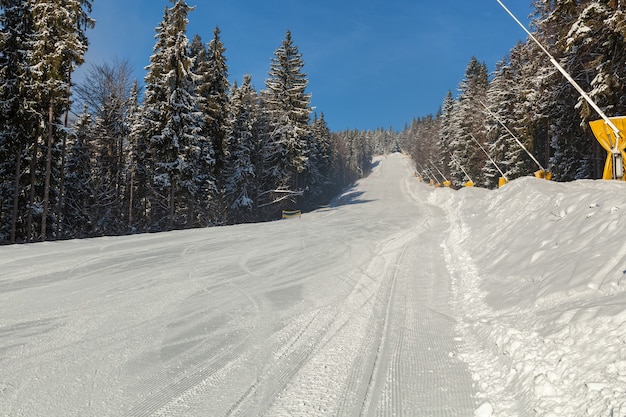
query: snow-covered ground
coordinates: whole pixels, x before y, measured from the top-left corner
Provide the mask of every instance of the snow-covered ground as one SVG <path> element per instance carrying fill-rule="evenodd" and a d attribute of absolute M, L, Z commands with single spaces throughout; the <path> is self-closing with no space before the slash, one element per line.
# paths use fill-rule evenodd
<path fill-rule="evenodd" d="M 497 191 L 434 189 L 416 181 L 409 160 L 396 154 L 376 159 L 373 174 L 345 192 L 333 207 L 287 221 L 144 235 L 0 247 L 0 415 L 13 416 L 421 416 L 626 416 L 626 184 L 594 181 L 559 184 L 528 178 L 518 180 Z"/>
<path fill-rule="evenodd" d="M 587 180 L 568 183 L 555 183 L 528 177 L 517 180 L 496 191 L 465 189 L 456 192 L 440 189 L 431 194 L 429 202 L 447 208 L 451 224 L 446 251 L 448 266 L 453 275 L 457 317 L 461 320 L 459 330 L 467 342 L 461 356 L 468 362 L 487 410 L 493 407 L 497 416 L 608 416 L 626 416 L 626 183 Z"/>

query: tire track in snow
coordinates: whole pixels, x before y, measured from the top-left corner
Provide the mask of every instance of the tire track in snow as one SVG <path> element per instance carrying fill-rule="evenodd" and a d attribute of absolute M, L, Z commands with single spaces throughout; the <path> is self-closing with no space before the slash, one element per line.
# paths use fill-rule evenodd
<path fill-rule="evenodd" d="M 385 272 L 388 263 L 381 255 L 380 244 L 376 254 L 365 269 L 358 265 L 349 280 L 354 282 L 351 293 L 344 298 L 332 304 L 326 305 L 323 310 L 327 313 L 323 330 L 314 339 L 314 347 L 305 359 L 298 364 L 290 378 L 283 383 L 279 392 L 266 410 L 257 414 L 271 416 L 282 415 L 297 416 L 320 415 L 346 415 L 340 409 L 360 407 L 360 400 L 357 405 L 353 400 L 357 397 L 353 394 L 345 395 L 344 383 L 355 358 L 359 359 L 357 352 L 362 345 L 359 341 L 362 336 L 369 335 L 373 342 L 368 344 L 374 347 L 377 330 L 370 333 L 371 327 L 380 325 L 380 305 L 385 296 L 379 293 L 384 288 L 382 276 L 389 276 Z M 351 376 L 353 382 L 348 389 L 358 386 L 363 372 L 355 371 Z"/>
<path fill-rule="evenodd" d="M 442 417 L 453 417 L 461 415 L 472 415 L 475 408 L 474 389 L 470 374 L 465 364 L 457 358 L 457 336 L 455 326 L 456 322 L 450 315 L 450 280 L 440 248 L 432 243 L 440 241 L 443 228 L 437 214 L 429 209 L 426 214 L 429 220 L 426 230 L 415 229 L 414 237 L 405 242 L 393 268 L 393 277 L 387 301 L 388 308 L 377 348 L 376 362 L 371 371 L 365 400 L 360 415 L 381 417 L 411 415 Z"/>
<path fill-rule="evenodd" d="M 327 323 L 335 317 L 328 317 L 329 313 L 321 310 L 316 310 L 310 319 L 306 319 L 304 326 L 297 319 L 290 327 L 297 331 L 286 344 L 281 346 L 275 351 L 273 360 L 267 365 L 265 370 L 227 412 L 226 416 L 249 416 L 262 415 L 265 409 L 270 407 L 271 400 L 275 398 L 287 385 L 318 346 L 323 339 L 323 335 L 327 330 Z M 272 381 L 272 384 L 264 384 L 268 381 Z"/>
<path fill-rule="evenodd" d="M 171 335 L 172 340 L 180 340 L 184 343 L 191 343 L 197 346 L 186 353 L 187 358 L 184 362 L 184 369 L 201 369 L 195 372 L 180 375 L 171 370 L 166 370 L 151 378 L 148 382 L 151 389 L 144 386 L 144 392 L 150 392 L 148 398 L 130 410 L 125 416 L 130 417 L 161 415 L 171 415 L 182 405 L 184 409 L 186 404 L 190 404 L 209 393 L 213 383 L 217 383 L 219 376 L 228 372 L 239 363 L 243 362 L 250 349 L 251 342 L 253 335 L 244 323 L 239 323 L 245 326 L 240 329 L 241 336 L 234 346 L 230 346 L 226 343 L 211 346 L 212 350 L 226 349 L 226 351 L 216 357 L 208 356 L 202 340 L 208 336 L 189 339 L 189 329 L 176 323 L 177 331 Z M 190 261 L 200 250 L 197 244 L 186 246 L 181 255 L 182 264 L 186 266 L 189 286 L 197 289 L 193 297 L 203 296 L 208 298 L 218 289 L 226 289 L 230 292 L 239 293 L 247 303 L 252 310 L 248 315 L 257 316 L 260 308 L 257 301 L 233 279 L 226 279 L 209 287 L 205 286 L 202 278 L 202 266 Z M 197 311 L 198 305 L 194 305 L 191 310 L 185 314 L 194 316 L 206 314 L 206 311 Z M 197 321 L 191 319 L 191 323 L 197 325 Z M 206 327 L 208 322 L 203 322 Z"/>
<path fill-rule="evenodd" d="M 273 361 L 266 367 L 266 371 L 244 394 L 229 411 L 228 416 L 289 415 L 310 415 L 310 406 L 316 407 L 316 415 L 324 410 L 324 406 L 308 397 L 301 405 L 293 403 L 293 393 L 302 382 L 301 377 L 305 374 L 307 388 L 317 392 L 321 396 L 333 397 L 337 393 L 330 391 L 323 381 L 319 387 L 310 377 L 310 370 L 314 369 L 315 373 L 326 371 L 334 373 L 334 368 L 343 363 L 349 364 L 343 352 L 337 352 L 337 335 L 353 324 L 353 312 L 373 305 L 377 294 L 372 288 L 377 281 L 369 272 L 359 269 L 357 275 L 361 278 L 346 278 L 354 284 L 351 294 L 345 299 L 324 305 L 316 310 L 313 316 L 304 327 L 298 321 L 292 322 L 290 326 L 301 330 L 286 344 L 278 344 Z M 355 341 L 350 338 L 339 345 L 348 346 Z M 320 361 L 320 356 L 334 359 Z M 346 310 L 346 303 L 352 305 Z M 374 264 L 381 260 L 377 257 Z M 258 391 L 264 386 L 263 392 Z"/>
<path fill-rule="evenodd" d="M 245 350 L 246 339 L 236 346 L 218 357 L 200 370 L 184 376 L 183 377 L 152 394 L 140 404 L 134 407 L 123 415 L 126 417 L 142 417 L 151 416 L 183 396 L 186 392 L 208 380 L 210 376 L 216 373 L 226 367 L 232 362 L 241 357 Z M 171 381 L 171 377 L 164 373 L 161 377 L 163 382 Z"/>
<path fill-rule="evenodd" d="M 404 256 L 406 249 L 406 245 L 403 245 L 400 253 L 394 265 L 390 274 L 387 272 L 389 283 L 385 289 L 385 312 L 381 330 L 379 335 L 375 358 L 368 383 L 366 395 L 361 412 L 361 416 L 370 416 L 374 415 L 376 405 L 381 401 L 382 386 L 381 379 L 383 382 L 388 379 L 383 377 L 388 371 L 390 364 L 389 358 L 391 346 L 390 338 L 392 335 L 390 331 L 390 324 L 393 307 L 393 302 L 396 292 L 396 284 L 399 264 Z M 393 403 L 384 408 L 392 411 L 396 408 Z M 403 309 L 398 312 L 402 313 Z"/>

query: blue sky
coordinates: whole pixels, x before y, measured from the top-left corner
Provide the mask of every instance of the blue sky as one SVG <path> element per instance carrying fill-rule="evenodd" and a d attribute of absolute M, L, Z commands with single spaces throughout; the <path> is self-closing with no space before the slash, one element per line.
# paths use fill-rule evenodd
<path fill-rule="evenodd" d="M 449 89 L 454 94 L 471 57 L 475 56 L 491 70 L 525 34 L 495 0 L 378 0 L 319 0 L 312 2 L 285 0 L 226 0 L 219 2 L 204 0 L 187 0 L 195 9 L 189 16 L 188 38 L 198 33 L 206 43 L 211 40 L 215 26 L 219 26 L 226 53 L 231 81 L 240 82 L 246 73 L 251 74 L 254 86 L 259 90 L 263 89 L 272 56 L 283 40 L 288 29 L 303 56 L 313 105 L 318 113 L 323 112 L 331 130 L 389 128 L 400 129 L 413 118 L 436 113 Z M 165 0 L 94 0 L 92 16 L 97 20 L 95 29 L 89 31 L 90 48 L 86 56 L 86 66 L 114 60 L 128 60 L 136 70 L 135 76 L 142 81 L 154 44 L 155 28 L 162 19 L 164 8 L 172 4 Z M 504 0 L 505 4 L 526 24 L 531 11 L 530 0 Z"/>

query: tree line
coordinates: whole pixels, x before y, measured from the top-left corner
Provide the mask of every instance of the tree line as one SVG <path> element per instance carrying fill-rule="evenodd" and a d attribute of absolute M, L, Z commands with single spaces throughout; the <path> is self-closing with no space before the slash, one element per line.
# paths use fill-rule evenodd
<path fill-rule="evenodd" d="M 88 44 L 87 31 L 96 24 L 90 16 L 92 0 L 0 0 L 0 244 L 127 234 L 278 219 L 282 209 L 311 209 L 328 202 L 337 192 L 369 172 L 372 154 L 403 150 L 412 155 L 418 169 L 434 177 L 446 176 L 457 187 L 471 178 L 479 186 L 495 187 L 501 170 L 509 180 L 535 172 L 539 167 L 520 147 L 511 132 L 557 180 L 566 181 L 582 178 L 600 178 L 606 155 L 591 133 L 587 122 L 599 118 L 532 41 L 518 42 L 491 72 L 476 58 L 470 59 L 456 95 L 448 92 L 437 114 L 416 118 L 400 132 L 390 130 L 330 132 L 323 115 L 312 114 L 303 59 L 289 32 L 274 54 L 263 91 L 255 90 L 250 76 L 230 85 L 225 50 L 217 27 L 210 42 L 204 43 L 198 34 L 189 40 L 185 29 L 191 9 L 184 0 L 172 1 L 156 31 L 156 40 L 142 89 L 125 61 L 90 66 L 84 81 L 74 85 L 72 74 L 83 63 Z M 623 3 L 613 0 L 558 1 L 534 0 L 532 22 L 535 35 L 608 116 L 626 115 L 626 97 L 623 93 L 626 76 L 626 11 Z M 72 118 L 70 108 L 79 109 Z"/>
<path fill-rule="evenodd" d="M 479 186 L 496 187 L 501 169 L 509 180 L 531 174 L 542 167 L 550 171 L 557 181 L 567 181 L 585 178 L 601 178 L 606 152 L 598 145 L 587 123 L 600 118 L 552 64 L 548 58 L 531 39 L 515 45 L 490 74 L 485 64 L 473 57 L 468 64 L 456 95 L 448 92 L 437 114 L 414 119 L 397 137 L 397 142 L 415 159 L 418 169 L 442 182 L 442 174 L 459 187 L 470 178 Z M 532 20 L 534 35 L 608 116 L 626 115 L 626 98 L 624 94 L 626 79 L 626 7 L 623 2 L 614 0 L 553 1 L 549 0 L 534 0 Z M 525 152 L 510 133 L 518 139 L 537 161 L 539 165 Z M 488 155 L 495 161 L 497 167 L 490 161 Z"/>
<path fill-rule="evenodd" d="M 156 39 L 142 90 L 125 61 L 90 66 L 84 81 L 74 85 L 72 78 L 75 68 L 83 63 L 88 44 L 86 32 L 96 24 L 90 16 L 93 0 L 2 0 L 0 7 L 0 243 L 28 242 L 171 230 L 277 219 L 282 209 L 312 209 L 329 202 L 330 198 L 350 183 L 369 172 L 374 145 L 370 134 L 357 131 L 331 133 L 322 114 L 312 114 L 303 59 L 289 32 L 272 57 L 264 90 L 257 91 L 248 75 L 240 83 L 229 84 L 227 60 L 219 28 L 214 29 L 212 40 L 206 45 L 198 34 L 190 42 L 187 33 L 188 18 L 193 9 L 183 0 L 172 0 L 156 30 Z M 69 117 L 72 105 L 81 107 L 75 118 Z"/>

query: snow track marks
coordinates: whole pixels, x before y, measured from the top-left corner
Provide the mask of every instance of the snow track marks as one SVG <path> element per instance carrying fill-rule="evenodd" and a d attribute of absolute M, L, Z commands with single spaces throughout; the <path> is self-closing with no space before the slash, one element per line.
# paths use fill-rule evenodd
<path fill-rule="evenodd" d="M 442 211 L 419 199 L 425 195 L 400 154 L 377 160 L 372 175 L 350 188 L 334 209 L 305 214 L 300 220 L 124 237 L 5 247 L 0 286 L 0 338 L 0 414 L 31 417 L 46 416 L 120 415 L 130 417 L 165 416 L 332 416 L 363 417 L 413 416 L 426 417 L 471 416 L 475 407 L 470 374 L 457 356 L 455 321 L 450 311 L 450 278 L 441 249 L 449 225 Z"/>

